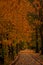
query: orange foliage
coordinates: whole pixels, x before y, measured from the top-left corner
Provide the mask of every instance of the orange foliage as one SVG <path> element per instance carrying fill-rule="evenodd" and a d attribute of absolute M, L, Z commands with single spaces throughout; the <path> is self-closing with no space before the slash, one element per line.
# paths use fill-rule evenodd
<path fill-rule="evenodd" d="M 35 10 L 31 4 L 29 4 L 31 3 L 26 0 L 21 0 L 19 4 L 18 5 L 18 0 L 4 0 L 6 1 L 2 0 L 0 2 L 0 15 L 2 15 L 4 19 L 7 19 L 11 21 L 15 26 L 15 34 L 13 35 L 15 40 L 16 36 L 17 38 L 17 39 L 21 40 L 22 39 L 26 40 L 30 40 L 32 39 L 28 37 L 31 37 L 31 33 L 32 29 L 28 23 L 27 19 L 26 21 L 26 16 L 28 11 L 35 12 Z"/>

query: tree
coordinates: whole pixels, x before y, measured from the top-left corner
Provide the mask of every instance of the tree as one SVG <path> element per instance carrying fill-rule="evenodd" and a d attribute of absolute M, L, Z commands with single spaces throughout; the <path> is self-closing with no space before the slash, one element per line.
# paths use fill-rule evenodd
<path fill-rule="evenodd" d="M 43 22 L 43 0 L 38 0 L 38 2 L 36 2 L 35 4 L 33 2 L 35 2 L 35 0 L 28 0 L 32 4 L 33 8 L 35 8 L 35 13 L 34 14 L 35 14 L 35 16 L 33 16 L 34 17 L 34 20 L 39 20 L 40 21 L 40 27 L 39 30 L 40 30 L 40 36 L 41 36 L 41 40 L 42 42 L 41 42 L 41 54 L 43 54 L 43 34 L 42 33 L 43 33 L 42 29 L 43 30 L 43 27 L 42 26 L 43 26 L 43 23 L 42 22 Z M 33 15 L 33 13 L 31 13 Z M 38 29 L 36 28 L 36 30 Z M 37 15 L 37 16 L 36 16 Z M 35 22 L 35 21 L 34 21 Z M 36 22 L 37 22 L 37 21 Z"/>
<path fill-rule="evenodd" d="M 36 14 L 28 12 L 27 17 L 29 19 L 27 19 L 32 27 L 35 31 L 36 35 L 36 53 L 38 53 L 39 52 L 38 47 L 38 29 L 39 25 L 38 27 L 36 23 L 34 23 L 36 19 L 36 22 L 38 17 Z"/>
<path fill-rule="evenodd" d="M 2 17 L 0 17 L 0 41 L 2 45 L 1 52 L 0 53 L 2 57 L 0 57 L 2 59 L 2 63 L 3 61 L 6 65 L 7 64 L 9 63 L 9 60 L 8 63 L 7 63 L 6 58 L 7 60 L 11 58 L 8 58 L 8 50 L 9 52 L 8 47 L 7 45 L 12 42 L 12 39 L 14 39 L 13 36 L 15 32 L 15 27 L 13 23 L 10 22 L 12 21 L 7 20 Z M 13 54 L 13 55 L 11 56 L 13 60 L 14 58 L 14 55 L 15 57 L 14 52 L 15 48 L 14 50 L 12 45 L 11 47 L 11 54 Z M 10 43 L 9 41 L 10 39 Z M 9 44 L 9 46 L 10 46 L 10 45 Z"/>
<path fill-rule="evenodd" d="M 40 30 L 41 42 L 41 53 L 43 56 L 43 0 L 40 0 L 40 5 L 41 7 L 39 11 L 39 16 L 41 23 Z"/>

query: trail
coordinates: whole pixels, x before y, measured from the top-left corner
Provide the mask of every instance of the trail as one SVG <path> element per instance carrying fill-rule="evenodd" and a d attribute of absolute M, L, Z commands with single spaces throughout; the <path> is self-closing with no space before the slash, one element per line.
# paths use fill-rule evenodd
<path fill-rule="evenodd" d="M 43 65 L 43 64 L 41 64 L 38 60 L 38 58 L 37 60 L 33 54 L 35 52 L 31 50 L 24 50 L 19 53 L 19 58 L 17 62 L 15 62 L 17 63 L 12 65 Z"/>

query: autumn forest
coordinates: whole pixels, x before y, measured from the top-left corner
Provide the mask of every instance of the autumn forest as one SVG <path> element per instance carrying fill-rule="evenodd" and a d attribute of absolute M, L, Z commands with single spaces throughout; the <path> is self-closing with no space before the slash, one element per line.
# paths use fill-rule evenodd
<path fill-rule="evenodd" d="M 26 50 L 24 49 L 32 50 L 36 53 L 37 53 L 43 56 L 43 0 L 0 0 L 0 65 L 11 65 L 9 64 L 14 65 L 15 65 L 15 64 L 11 64 L 12 61 L 15 60 L 15 59 L 18 55 L 21 50 Z M 17 64 L 17 65 L 21 65 L 19 64 Z M 31 63 L 30 65 L 32 65 Z"/>

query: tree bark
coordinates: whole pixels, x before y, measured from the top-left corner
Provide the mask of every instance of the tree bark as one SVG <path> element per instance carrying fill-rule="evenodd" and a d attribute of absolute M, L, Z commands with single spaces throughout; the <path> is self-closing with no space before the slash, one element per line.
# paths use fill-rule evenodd
<path fill-rule="evenodd" d="M 41 53 L 43 56 L 43 23 L 40 28 L 40 32 L 41 40 Z"/>
<path fill-rule="evenodd" d="M 41 24 L 42 23 L 40 27 L 40 31 L 41 41 L 41 53 L 43 56 L 43 0 L 40 0 L 40 3 L 41 7 L 39 11 L 39 16 Z"/>
<path fill-rule="evenodd" d="M 36 27 L 36 53 L 39 53 L 38 44 L 38 32 Z"/>

